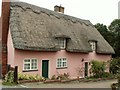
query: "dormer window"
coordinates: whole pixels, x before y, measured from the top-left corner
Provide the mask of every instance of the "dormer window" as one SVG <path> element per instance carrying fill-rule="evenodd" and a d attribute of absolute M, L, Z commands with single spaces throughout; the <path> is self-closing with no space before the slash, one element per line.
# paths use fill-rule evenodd
<path fill-rule="evenodd" d="M 94 41 L 89 41 L 91 49 L 94 51 L 96 50 L 96 42 Z"/>
<path fill-rule="evenodd" d="M 66 47 L 66 38 L 60 38 L 60 42 L 59 45 L 60 43 L 60 48 L 63 49 L 67 48 Z"/>

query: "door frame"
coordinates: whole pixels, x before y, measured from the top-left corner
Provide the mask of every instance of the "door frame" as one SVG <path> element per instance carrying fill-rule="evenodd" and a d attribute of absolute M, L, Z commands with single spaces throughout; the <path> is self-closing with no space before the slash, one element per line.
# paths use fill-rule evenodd
<path fill-rule="evenodd" d="M 84 69 L 85 67 L 84 73 L 84 77 L 86 77 L 88 76 L 89 70 L 89 62 L 85 62 L 84 63 Z M 87 76 L 86 75 L 86 65 L 85 64 L 87 63 Z"/>
<path fill-rule="evenodd" d="M 42 59 L 41 62 L 41 73 L 40 71 L 42 77 L 42 65 L 43 67 L 42 62 L 45 60 L 49 61 L 48 62 L 48 79 L 50 76 L 50 59 Z"/>

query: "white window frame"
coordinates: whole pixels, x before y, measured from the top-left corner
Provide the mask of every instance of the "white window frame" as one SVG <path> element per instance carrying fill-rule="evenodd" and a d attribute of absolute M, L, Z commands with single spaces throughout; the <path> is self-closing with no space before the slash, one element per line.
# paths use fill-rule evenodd
<path fill-rule="evenodd" d="M 58 58 L 56 63 L 56 67 L 59 68 L 67 68 L 67 58 Z M 63 62 L 64 63 L 66 63 L 65 67 L 64 65 Z M 58 63 L 62 63 L 60 64 L 58 66 Z M 60 60 L 61 60 L 61 62 L 57 61 Z"/>
<path fill-rule="evenodd" d="M 60 41 L 60 47 L 61 49 L 65 49 L 66 47 L 66 38 L 61 38 Z"/>
<path fill-rule="evenodd" d="M 94 41 L 89 41 L 91 49 L 94 51 L 96 50 L 96 42 Z"/>
<path fill-rule="evenodd" d="M 38 59 L 34 58 L 29 59 L 31 58 L 25 58 L 23 61 L 23 70 L 25 71 L 38 70 Z M 32 69 L 32 60 L 37 60 L 36 64 L 37 62 L 37 68 L 36 69 Z M 30 64 L 30 69 L 25 69 L 25 64 L 28 64 L 26 63 Z M 30 62 L 25 63 L 25 60 L 30 60 Z"/>

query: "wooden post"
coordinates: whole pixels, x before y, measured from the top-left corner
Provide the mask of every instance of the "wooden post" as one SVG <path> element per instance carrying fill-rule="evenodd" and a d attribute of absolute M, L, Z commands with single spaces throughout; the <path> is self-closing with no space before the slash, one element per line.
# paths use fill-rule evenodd
<path fill-rule="evenodd" d="M 18 83 L 18 66 L 15 66 L 14 73 L 14 82 L 17 83 Z"/>
<path fill-rule="evenodd" d="M 11 65 L 7 65 L 7 73 L 10 71 Z"/>

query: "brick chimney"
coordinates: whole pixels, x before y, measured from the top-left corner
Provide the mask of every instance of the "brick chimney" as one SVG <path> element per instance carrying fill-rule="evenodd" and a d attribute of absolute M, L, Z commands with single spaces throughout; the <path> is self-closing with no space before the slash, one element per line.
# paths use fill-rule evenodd
<path fill-rule="evenodd" d="M 61 13 L 64 13 L 64 7 L 60 6 L 62 5 L 58 6 L 57 5 L 55 6 L 54 7 L 54 11 Z"/>
<path fill-rule="evenodd" d="M 7 41 L 9 26 L 9 22 L 10 8 L 10 0 L 2 0 L 2 12 L 1 16 L 2 20 L 2 32 L 1 30 L 2 34 L 2 71 L 3 77 L 6 73 L 7 69 Z"/>

